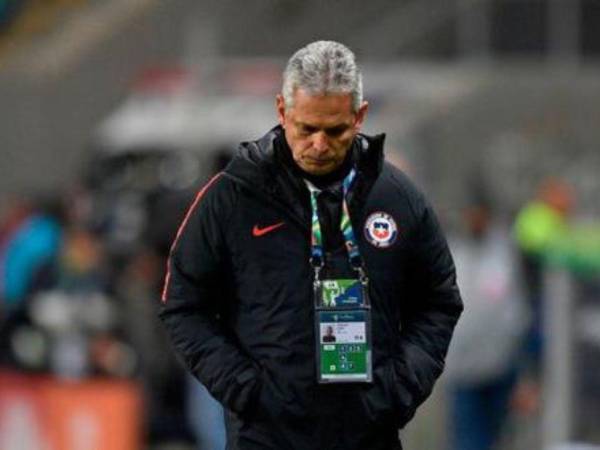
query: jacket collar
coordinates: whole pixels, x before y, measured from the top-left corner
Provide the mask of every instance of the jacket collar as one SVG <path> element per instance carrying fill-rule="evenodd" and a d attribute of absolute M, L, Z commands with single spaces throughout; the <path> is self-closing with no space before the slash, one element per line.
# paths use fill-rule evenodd
<path fill-rule="evenodd" d="M 266 184 L 273 180 L 273 173 L 282 171 L 282 163 L 277 150 L 278 143 L 285 139 L 282 127 L 279 125 L 273 128 L 257 141 L 242 142 L 235 157 L 224 171 L 240 179 L 249 181 L 256 186 L 257 176 Z M 383 153 L 385 134 L 370 136 L 360 133 L 356 137 L 352 145 L 352 150 L 356 164 L 357 170 L 369 178 L 376 178 L 383 167 Z"/>

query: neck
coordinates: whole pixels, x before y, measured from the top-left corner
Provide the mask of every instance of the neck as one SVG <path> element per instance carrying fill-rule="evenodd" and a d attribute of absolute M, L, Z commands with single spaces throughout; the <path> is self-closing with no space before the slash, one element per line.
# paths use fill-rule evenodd
<path fill-rule="evenodd" d="M 329 173 L 321 175 L 316 175 L 308 173 L 297 167 L 303 178 L 309 181 L 320 189 L 324 189 L 332 185 L 343 181 L 343 180 L 348 174 L 352 168 L 353 163 L 353 159 L 351 156 L 351 151 L 349 151 L 345 159 L 341 165 Z"/>

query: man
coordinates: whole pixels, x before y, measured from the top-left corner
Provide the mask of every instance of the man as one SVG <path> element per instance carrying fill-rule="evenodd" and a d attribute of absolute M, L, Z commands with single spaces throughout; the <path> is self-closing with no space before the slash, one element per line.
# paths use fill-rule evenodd
<path fill-rule="evenodd" d="M 498 219 L 481 186 L 476 184 L 477 189 L 470 189 L 476 195 L 463 211 L 465 234 L 456 237 L 452 243 L 455 264 L 460 273 L 469 274 L 461 282 L 461 291 L 467 307 L 454 333 L 452 346 L 448 355 L 445 376 L 447 391 L 451 450 L 488 450 L 496 447 L 501 439 L 504 426 L 509 416 L 510 401 L 522 365 L 523 345 L 529 324 L 530 312 L 522 295 L 517 260 L 507 227 Z"/>
<path fill-rule="evenodd" d="M 406 177 L 383 160 L 384 135 L 369 137 L 359 133 L 369 105 L 362 98 L 362 80 L 352 52 L 340 43 L 321 41 L 310 44 L 293 55 L 285 69 L 282 94 L 277 96 L 278 125 L 258 141 L 241 144 L 237 155 L 223 172 L 212 179 L 198 194 L 180 228 L 171 251 L 160 313 L 176 347 L 193 373 L 227 409 L 228 449 L 359 449 L 382 450 L 401 449 L 397 431 L 411 419 L 417 407 L 427 398 L 442 370 L 452 331 L 462 309 L 452 259 L 431 208 Z M 342 345 L 320 344 L 320 325 L 342 320 L 337 329 L 346 331 L 344 348 L 335 354 L 344 364 L 325 363 L 324 351 Z M 324 291 L 331 295 L 325 306 Z"/>
<path fill-rule="evenodd" d="M 327 325 L 325 334 L 323 337 L 323 342 L 327 343 L 331 343 L 336 341 L 336 339 L 335 335 L 333 331 L 333 327 L 332 326 L 328 326 Z"/>

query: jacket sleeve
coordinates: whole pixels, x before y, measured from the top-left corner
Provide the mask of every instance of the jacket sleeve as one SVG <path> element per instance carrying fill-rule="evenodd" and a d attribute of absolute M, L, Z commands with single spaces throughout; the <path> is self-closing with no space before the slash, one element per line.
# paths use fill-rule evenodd
<path fill-rule="evenodd" d="M 441 374 L 452 334 L 463 307 L 456 281 L 455 267 L 445 238 L 433 211 L 424 198 L 419 197 L 419 207 L 415 208 L 416 216 L 416 228 L 412 244 L 410 300 L 403 309 L 400 337 L 398 341 L 393 373 L 396 388 L 397 400 L 402 411 L 402 426 L 412 418 L 417 408 L 431 393 L 435 382 Z"/>
<path fill-rule="evenodd" d="M 213 179 L 198 195 L 181 225 L 171 249 L 164 288 L 159 310 L 159 315 L 170 336 L 173 345 L 192 373 L 209 391 L 219 401 L 231 411 L 242 413 L 250 400 L 256 395 L 258 372 L 249 356 L 243 353 L 233 336 L 226 331 L 221 322 L 221 312 L 229 298 L 227 294 L 225 266 L 226 256 L 222 228 L 229 209 L 226 201 L 218 202 L 214 191 L 220 190 L 219 182 Z"/>

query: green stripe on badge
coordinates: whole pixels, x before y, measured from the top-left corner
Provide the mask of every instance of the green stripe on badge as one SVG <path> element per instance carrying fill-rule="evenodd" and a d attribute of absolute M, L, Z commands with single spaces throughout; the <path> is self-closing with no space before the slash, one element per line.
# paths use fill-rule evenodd
<path fill-rule="evenodd" d="M 320 323 L 333 322 L 366 322 L 366 311 L 351 311 L 337 312 L 331 311 L 333 312 L 320 312 Z"/>

